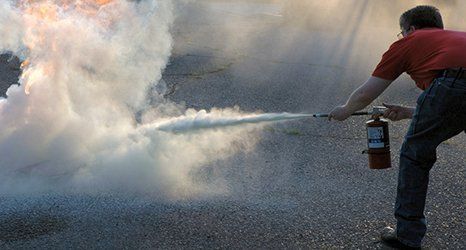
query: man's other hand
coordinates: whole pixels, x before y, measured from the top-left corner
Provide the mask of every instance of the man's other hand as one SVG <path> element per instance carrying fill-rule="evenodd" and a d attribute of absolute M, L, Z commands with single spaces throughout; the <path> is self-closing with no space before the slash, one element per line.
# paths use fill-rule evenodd
<path fill-rule="evenodd" d="M 397 121 L 405 119 L 411 119 L 413 115 L 414 111 L 414 108 L 406 107 L 396 105 L 384 104 L 386 103 L 382 104 L 388 109 L 384 112 L 383 117 L 389 119 L 393 121 Z"/>
<path fill-rule="evenodd" d="M 351 116 L 352 112 L 344 105 L 340 106 L 338 106 L 333 109 L 329 115 L 329 120 L 333 120 L 332 119 L 340 121 L 346 120 L 347 118 Z"/>

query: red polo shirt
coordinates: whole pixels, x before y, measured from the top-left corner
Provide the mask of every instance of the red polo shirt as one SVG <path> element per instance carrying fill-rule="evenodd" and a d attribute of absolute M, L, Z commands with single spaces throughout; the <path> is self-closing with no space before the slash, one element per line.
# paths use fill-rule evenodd
<path fill-rule="evenodd" d="M 449 68 L 457 68 L 461 67 L 466 68 L 466 32 L 451 31 L 433 28 L 416 30 L 404 38 L 397 41 L 391 45 L 388 51 L 384 53 L 382 59 L 376 68 L 372 75 L 381 78 L 388 80 L 394 80 L 404 72 L 407 72 L 416 83 L 418 87 L 424 90 L 428 87 L 441 70 Z"/>

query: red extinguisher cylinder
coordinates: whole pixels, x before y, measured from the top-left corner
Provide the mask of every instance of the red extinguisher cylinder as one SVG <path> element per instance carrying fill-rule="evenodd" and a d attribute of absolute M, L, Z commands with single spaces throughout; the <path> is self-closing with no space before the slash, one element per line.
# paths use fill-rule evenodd
<path fill-rule="evenodd" d="M 384 169 L 391 168 L 391 160 L 390 143 L 389 136 L 388 121 L 384 119 L 381 119 L 377 116 L 373 116 L 372 119 L 366 122 L 368 143 L 368 148 L 367 152 L 369 156 L 369 165 L 370 169 Z"/>

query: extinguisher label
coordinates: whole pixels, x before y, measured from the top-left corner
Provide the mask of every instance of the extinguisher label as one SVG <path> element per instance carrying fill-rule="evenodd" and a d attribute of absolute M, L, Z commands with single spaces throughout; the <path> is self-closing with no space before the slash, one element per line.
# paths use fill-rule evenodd
<path fill-rule="evenodd" d="M 385 144 L 386 141 L 384 137 L 384 132 L 383 127 L 369 127 L 367 128 L 368 136 L 368 144 L 369 148 L 384 148 L 386 143 Z"/>

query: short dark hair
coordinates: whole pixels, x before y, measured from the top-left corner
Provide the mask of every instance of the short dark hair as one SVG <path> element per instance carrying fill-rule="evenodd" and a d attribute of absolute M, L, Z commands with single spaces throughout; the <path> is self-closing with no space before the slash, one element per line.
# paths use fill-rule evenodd
<path fill-rule="evenodd" d="M 435 6 L 421 5 L 408 10 L 403 13 L 400 18 L 400 26 L 406 30 L 410 29 L 409 27 L 413 26 L 417 29 L 428 28 L 439 28 L 443 29 L 444 27 L 442 17 L 439 10 Z"/>

